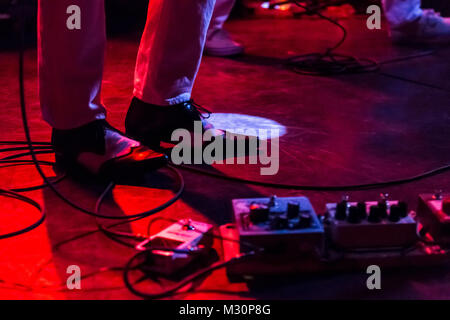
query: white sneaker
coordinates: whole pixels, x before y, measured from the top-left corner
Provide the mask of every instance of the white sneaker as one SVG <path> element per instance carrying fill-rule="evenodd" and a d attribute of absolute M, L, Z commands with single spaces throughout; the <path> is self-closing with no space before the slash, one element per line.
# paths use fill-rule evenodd
<path fill-rule="evenodd" d="M 438 13 L 433 10 L 423 10 L 422 16 L 414 22 L 398 27 L 392 28 L 390 33 L 392 38 L 395 43 L 450 43 L 450 18 L 444 18 Z"/>
<path fill-rule="evenodd" d="M 233 41 L 231 37 L 227 31 L 223 29 L 213 31 L 210 35 L 208 33 L 205 46 L 205 54 L 212 56 L 229 56 L 242 54 L 244 51 L 244 46 L 236 41 Z"/>

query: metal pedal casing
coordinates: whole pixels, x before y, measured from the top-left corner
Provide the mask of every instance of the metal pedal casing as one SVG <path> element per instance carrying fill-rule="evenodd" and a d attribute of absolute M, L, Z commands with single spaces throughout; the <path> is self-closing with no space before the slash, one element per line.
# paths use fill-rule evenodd
<path fill-rule="evenodd" d="M 340 220 L 335 218 L 337 203 L 328 203 L 326 206 L 327 212 L 329 216 L 328 221 L 328 228 L 331 240 L 334 245 L 339 248 L 349 249 L 372 248 L 405 247 L 414 244 L 417 240 L 417 223 L 409 214 L 396 222 L 389 221 L 388 219 L 383 219 L 379 222 L 375 223 L 364 219 L 357 223 L 352 223 L 345 220 Z M 365 202 L 367 208 L 377 205 L 378 201 Z M 398 201 L 387 201 L 388 207 L 398 204 Z M 357 202 L 349 202 L 348 206 L 356 206 Z"/>
<path fill-rule="evenodd" d="M 269 210 L 269 214 L 266 221 L 255 223 L 249 222 L 250 210 L 251 204 L 268 204 L 274 197 L 271 198 L 234 199 L 232 202 L 236 224 L 240 240 L 258 247 L 266 248 L 266 250 L 276 254 L 287 253 L 311 252 L 323 248 L 324 236 L 324 230 L 308 198 L 304 197 L 290 197 L 276 198 L 274 205 Z M 287 219 L 287 215 L 288 203 L 295 203 L 299 205 L 299 218 L 295 218 Z M 278 218 L 287 220 L 288 222 L 288 227 L 275 230 L 271 227 L 271 223 Z M 310 225 L 296 228 L 289 225 L 299 224 L 302 216 L 307 215 L 310 217 Z"/>
<path fill-rule="evenodd" d="M 137 245 L 136 249 L 140 251 L 148 251 L 152 258 L 152 270 L 162 274 L 171 274 L 184 267 L 191 262 L 194 257 L 196 252 L 200 252 L 204 248 L 212 247 L 213 238 L 207 235 L 212 232 L 213 225 L 188 219 L 183 219 L 173 224 L 145 240 Z M 171 249 L 190 251 L 193 253 L 172 252 Z M 161 248 L 161 250 L 149 250 L 153 248 Z"/>

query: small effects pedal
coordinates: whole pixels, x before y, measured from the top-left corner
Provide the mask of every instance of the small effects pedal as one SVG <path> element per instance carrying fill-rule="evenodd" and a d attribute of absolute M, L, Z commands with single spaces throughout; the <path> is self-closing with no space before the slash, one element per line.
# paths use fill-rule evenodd
<path fill-rule="evenodd" d="M 142 242 L 137 245 L 136 249 L 140 251 L 147 251 L 151 254 L 152 260 L 151 267 L 153 271 L 163 274 L 171 274 L 180 269 L 186 266 L 201 252 L 212 247 L 213 239 L 210 235 L 212 232 L 213 226 L 209 224 L 188 219 L 183 219 L 173 224 Z"/>
<path fill-rule="evenodd" d="M 232 202 L 234 211 L 234 215 L 240 240 L 258 247 L 264 248 L 268 252 L 276 253 L 316 251 L 322 247 L 324 239 L 324 233 L 323 228 L 308 198 L 304 197 L 279 197 L 273 196 L 269 198 L 236 199 Z"/>
<path fill-rule="evenodd" d="M 406 202 L 400 201 L 391 201 L 387 199 L 388 195 L 383 194 L 378 201 L 356 202 L 350 202 L 347 196 L 340 203 L 329 203 L 326 205 L 327 215 L 327 224 L 332 244 L 338 248 L 350 249 L 363 248 L 373 248 L 406 247 L 412 245 L 418 240 L 417 233 L 417 223 L 409 213 Z"/>

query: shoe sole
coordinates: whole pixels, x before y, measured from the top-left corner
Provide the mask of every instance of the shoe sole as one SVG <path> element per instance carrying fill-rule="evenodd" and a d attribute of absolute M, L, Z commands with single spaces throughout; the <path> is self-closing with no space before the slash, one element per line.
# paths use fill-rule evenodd
<path fill-rule="evenodd" d="M 152 158 L 152 159 L 140 161 L 128 164 L 122 163 L 119 166 L 112 161 L 105 162 L 101 167 L 98 173 L 94 173 L 89 170 L 72 159 L 67 158 L 60 154 L 55 154 L 55 162 L 54 169 L 58 172 L 63 172 L 69 176 L 78 180 L 84 181 L 86 180 L 90 181 L 105 182 L 129 180 L 134 177 L 141 177 L 146 173 L 155 171 L 167 165 L 168 161 L 167 157 Z"/>

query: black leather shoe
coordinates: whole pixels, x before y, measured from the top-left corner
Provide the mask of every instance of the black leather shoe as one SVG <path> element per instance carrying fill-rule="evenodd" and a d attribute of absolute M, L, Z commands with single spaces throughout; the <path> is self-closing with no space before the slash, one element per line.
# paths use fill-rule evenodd
<path fill-rule="evenodd" d="M 191 100 L 180 104 L 169 106 L 161 106 L 145 103 L 134 96 L 128 111 L 125 122 L 126 133 L 131 137 L 150 147 L 159 147 L 161 141 L 170 143 L 172 134 L 177 129 L 185 129 L 194 133 L 194 124 L 197 120 L 202 123 L 202 132 L 214 128 L 207 120 L 211 113 L 210 111 L 196 104 Z M 225 133 L 220 130 L 219 134 Z"/>
<path fill-rule="evenodd" d="M 223 147 L 225 148 L 227 144 L 227 140 L 233 140 L 234 147 L 237 148 L 237 141 L 241 141 L 245 144 L 245 149 L 242 153 L 234 149 L 232 155 L 228 155 L 224 148 L 218 158 L 223 159 L 229 157 L 240 157 L 252 154 L 252 152 L 249 147 L 251 137 L 237 134 L 231 134 L 224 130 L 216 128 L 207 120 L 211 114 L 211 112 L 190 100 L 186 102 L 170 106 L 159 106 L 146 103 L 134 97 L 132 101 L 126 117 L 125 126 L 127 135 L 141 142 L 145 145 L 165 153 L 170 153 L 171 148 L 179 141 L 172 141 L 171 138 L 173 132 L 178 129 L 186 129 L 193 134 L 195 127 L 195 123 L 199 124 L 201 121 L 201 134 L 209 130 L 213 138 L 208 141 L 204 141 L 200 147 L 202 152 L 205 147 L 217 139 L 223 140 Z M 197 147 L 191 139 L 190 146 L 192 149 L 191 154 L 193 155 Z M 166 142 L 170 145 L 161 146 Z M 193 135 L 190 138 L 195 139 Z"/>
<path fill-rule="evenodd" d="M 58 167 L 62 167 L 70 173 L 77 173 L 84 172 L 97 177 L 111 179 L 120 178 L 155 170 L 167 164 L 167 157 L 144 146 L 137 141 L 131 139 L 121 132 L 110 125 L 104 120 L 97 120 L 78 128 L 69 130 L 61 130 L 53 129 L 52 136 L 52 144 L 55 150 L 56 163 Z"/>

